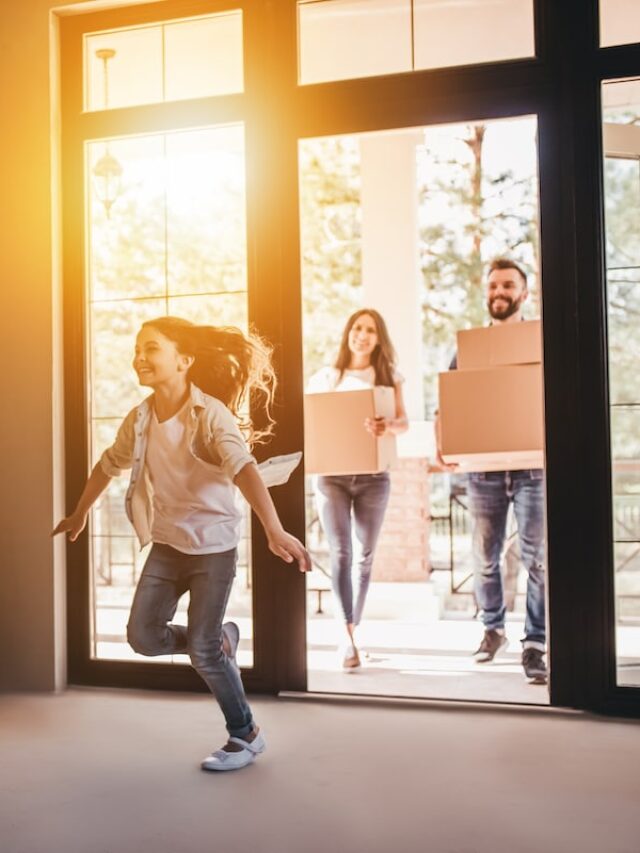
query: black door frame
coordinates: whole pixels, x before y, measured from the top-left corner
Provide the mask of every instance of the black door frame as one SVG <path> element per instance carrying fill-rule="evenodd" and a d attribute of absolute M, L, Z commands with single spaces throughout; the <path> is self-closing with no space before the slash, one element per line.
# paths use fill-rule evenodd
<path fill-rule="evenodd" d="M 640 714 L 640 689 L 616 686 L 612 507 L 608 391 L 600 88 L 603 80 L 640 74 L 640 45 L 599 49 L 598 0 L 535 0 L 537 58 L 304 86 L 297 86 L 296 0 L 240 0 L 234 2 L 173 0 L 62 19 L 63 131 L 66 400 L 69 505 L 75 499 L 86 472 L 83 353 L 83 259 L 78 249 L 82 227 L 82 140 L 111 133 L 115 121 L 123 133 L 243 119 L 247 129 L 249 269 L 249 311 L 251 320 L 275 345 L 280 384 L 278 435 L 269 453 L 302 447 L 302 357 L 297 151 L 299 138 L 533 114 L 538 116 L 545 374 L 550 647 L 552 705 L 631 715 Z M 245 95 L 88 114 L 81 114 L 81 33 L 221 9 L 243 8 L 245 32 Z M 244 675 L 249 691 L 306 690 L 305 580 L 271 557 L 260 531 L 253 531 L 255 666 Z M 85 683 L 199 689 L 199 681 L 189 668 L 89 660 L 87 542 L 69 549 L 70 680 Z M 300 472 L 273 495 L 285 524 L 301 537 L 304 533 L 304 482 Z"/>

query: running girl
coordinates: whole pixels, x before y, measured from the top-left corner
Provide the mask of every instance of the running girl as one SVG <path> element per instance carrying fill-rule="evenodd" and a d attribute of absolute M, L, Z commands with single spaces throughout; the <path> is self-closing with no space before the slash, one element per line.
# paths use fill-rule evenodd
<path fill-rule="evenodd" d="M 85 527 L 89 510 L 114 477 L 131 468 L 125 508 L 142 546 L 153 543 L 136 590 L 127 629 L 128 641 L 135 651 L 148 656 L 188 653 L 192 663 L 219 703 L 229 735 L 228 743 L 201 762 L 204 770 L 230 770 L 247 766 L 265 749 L 265 741 L 253 719 L 235 659 L 240 634 L 235 623 L 222 623 L 235 572 L 241 513 L 236 503 L 236 486 L 250 504 L 264 528 L 271 551 L 289 564 L 297 561 L 300 571 L 310 570 L 310 558 L 300 542 L 284 530 L 240 429 L 251 446 L 273 430 L 270 408 L 276 383 L 269 350 L 259 338 L 230 327 L 199 326 L 178 318 L 164 317 L 144 323 L 137 337 L 133 365 L 141 385 L 150 387 L 154 392 L 126 416 L 111 447 L 106 450 L 91 473 L 74 511 L 57 525 L 52 534 L 66 532 L 74 542 Z M 266 420 L 266 428 L 259 432 L 248 417 L 241 421 L 240 411 L 247 394 Z M 187 627 L 171 624 L 179 599 L 187 590 L 190 595 Z"/>

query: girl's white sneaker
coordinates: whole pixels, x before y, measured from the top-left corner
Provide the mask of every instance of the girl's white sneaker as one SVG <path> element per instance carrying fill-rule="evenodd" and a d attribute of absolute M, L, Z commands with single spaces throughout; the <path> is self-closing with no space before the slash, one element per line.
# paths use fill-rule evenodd
<path fill-rule="evenodd" d="M 257 736 L 252 742 L 248 742 L 240 738 L 234 737 L 229 737 L 229 742 L 240 745 L 242 749 L 236 752 L 228 752 L 223 749 L 219 749 L 204 759 L 201 763 L 201 769 L 209 771 L 225 771 L 229 770 L 240 769 L 252 763 L 255 759 L 256 755 L 265 751 L 266 747 L 266 742 L 261 732 L 258 732 Z"/>
<path fill-rule="evenodd" d="M 222 624 L 222 632 L 228 642 L 229 652 L 228 657 L 235 663 L 240 634 L 238 625 L 232 621 Z"/>

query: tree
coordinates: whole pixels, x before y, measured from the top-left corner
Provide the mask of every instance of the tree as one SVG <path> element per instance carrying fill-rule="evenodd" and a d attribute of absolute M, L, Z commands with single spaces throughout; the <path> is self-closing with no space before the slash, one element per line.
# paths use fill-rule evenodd
<path fill-rule="evenodd" d="M 359 143 L 357 137 L 332 137 L 305 141 L 300 147 L 300 203 L 303 321 L 305 363 L 304 368 L 306 377 L 335 358 L 343 326 L 348 316 L 361 305 L 361 250 L 360 163 Z"/>
<path fill-rule="evenodd" d="M 423 307 L 425 398 L 429 409 L 437 405 L 436 374 L 433 365 L 445 370 L 455 347 L 455 332 L 460 328 L 481 325 L 486 322 L 484 271 L 486 263 L 495 255 L 508 256 L 521 263 L 532 276 L 533 285 L 536 281 L 538 232 L 536 177 L 534 169 L 523 167 L 517 176 L 512 168 L 488 168 L 485 162 L 487 141 L 490 135 L 494 135 L 493 145 L 500 143 L 501 123 L 491 123 L 427 130 L 425 149 L 419 153 L 420 197 L 420 255 L 424 286 Z M 443 142 L 448 148 L 446 155 L 439 153 Z M 433 149 L 428 143 L 433 138 Z"/>

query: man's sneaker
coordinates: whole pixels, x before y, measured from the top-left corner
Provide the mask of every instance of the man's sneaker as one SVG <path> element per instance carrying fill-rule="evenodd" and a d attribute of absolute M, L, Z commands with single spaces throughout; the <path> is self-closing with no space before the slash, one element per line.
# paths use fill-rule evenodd
<path fill-rule="evenodd" d="M 508 645 L 508 641 L 505 635 L 496 630 L 489 629 L 485 631 L 481 644 L 473 656 L 476 662 L 480 663 L 484 663 L 492 661 L 498 653 L 505 650 Z"/>
<path fill-rule="evenodd" d="M 543 684 L 547 683 L 547 669 L 543 654 L 539 649 L 530 647 L 523 650 L 522 655 L 522 664 L 526 677 L 530 679 L 532 683 Z"/>

